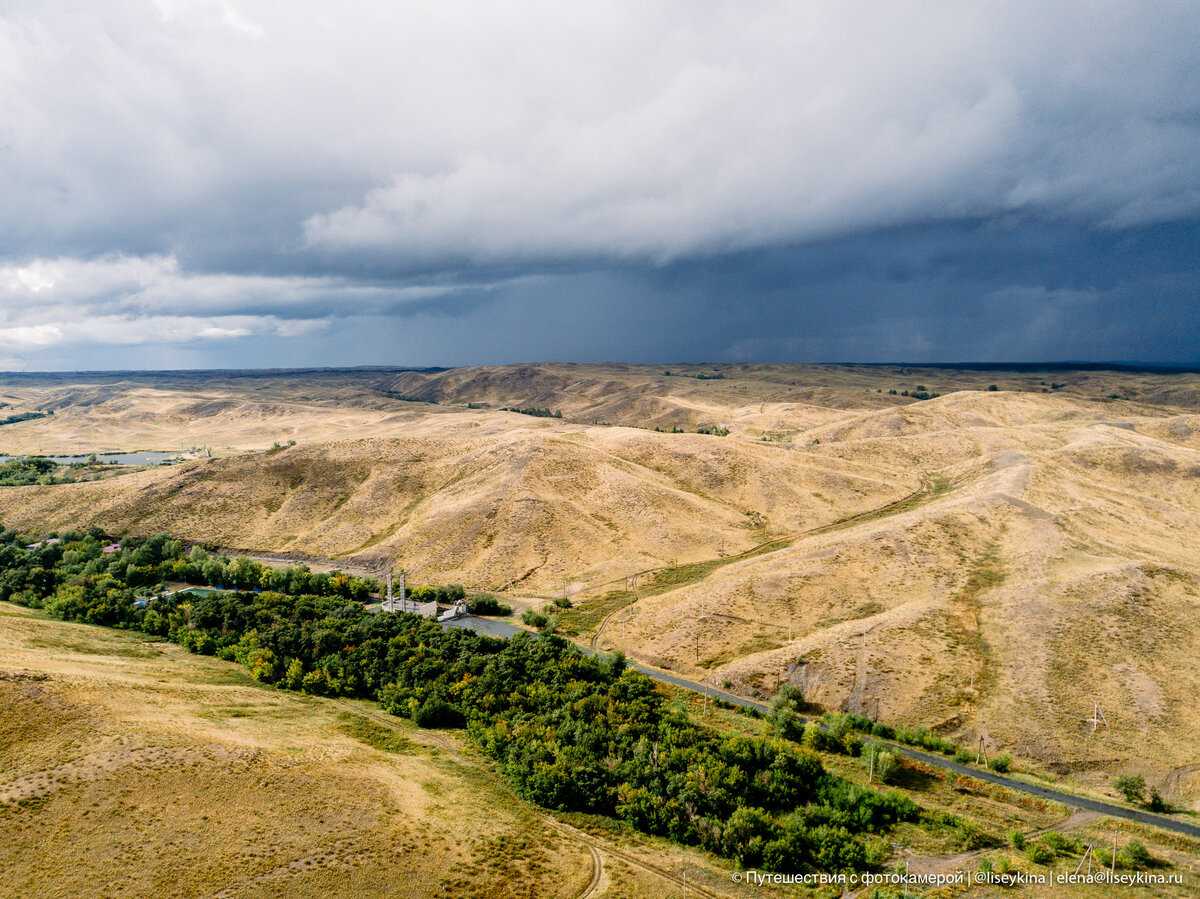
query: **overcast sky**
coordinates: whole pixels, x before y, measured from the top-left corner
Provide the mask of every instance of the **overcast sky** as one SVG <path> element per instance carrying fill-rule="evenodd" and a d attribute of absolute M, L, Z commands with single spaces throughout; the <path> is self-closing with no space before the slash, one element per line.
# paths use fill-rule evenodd
<path fill-rule="evenodd" d="M 521 360 L 978 361 L 1084 359 L 1200 363 L 1200 8 L 1193 0 L 1053 2 L 611 2 L 416 3 L 295 0 L 0 0 L 0 369 L 148 368 L 366 364 L 450 365 Z"/>

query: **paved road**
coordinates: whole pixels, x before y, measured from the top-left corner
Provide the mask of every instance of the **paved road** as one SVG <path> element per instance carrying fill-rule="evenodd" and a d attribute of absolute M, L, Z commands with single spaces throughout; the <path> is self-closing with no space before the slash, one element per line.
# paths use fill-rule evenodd
<path fill-rule="evenodd" d="M 1161 828 L 1200 839 L 1200 825 L 1081 796 L 1003 776 L 994 772 L 958 763 L 950 759 L 893 742 L 894 748 L 905 756 L 929 765 L 1060 803 L 1071 808 L 1082 809 Z M 730 693 L 659 669 L 648 667 L 628 658 L 628 666 L 659 682 L 670 684 L 744 708 L 766 712 L 770 709 L 766 704 Z M 526 631 L 504 621 L 473 616 L 465 616 L 450 622 L 443 622 L 445 626 L 471 629 L 489 636 L 507 638 Z M 588 647 L 576 644 L 581 651 L 588 654 L 599 654 Z"/>

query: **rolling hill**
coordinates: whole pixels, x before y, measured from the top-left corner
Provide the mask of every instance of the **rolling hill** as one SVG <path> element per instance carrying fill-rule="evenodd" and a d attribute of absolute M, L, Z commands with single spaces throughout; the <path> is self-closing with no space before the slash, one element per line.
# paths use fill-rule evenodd
<path fill-rule="evenodd" d="M 375 371 L 244 378 L 229 374 L 13 381 L 2 389 L 10 401 L 56 409 L 55 416 L 0 429 L 0 449 L 19 452 L 208 447 L 213 456 L 90 483 L 0 490 L 0 520 L 34 531 L 95 524 L 117 532 L 163 531 L 228 547 L 374 564 L 391 559 L 422 581 L 454 581 L 523 596 L 573 594 L 580 609 L 597 608 L 581 634 L 647 661 L 763 696 L 792 681 L 820 704 L 920 723 L 1030 759 L 1052 772 L 1098 786 L 1118 771 L 1139 769 L 1180 803 L 1200 802 L 1200 736 L 1190 703 L 1200 686 L 1192 661 L 1200 650 L 1200 555 L 1194 537 L 1200 524 L 1200 379 L 1197 375 L 1088 369 L 926 369 L 878 366 L 621 366 L 533 365 L 424 372 Z M 506 406 L 562 410 L 561 420 L 499 411 Z M 729 429 L 725 438 L 693 433 L 707 423 Z M 1096 703 L 1109 723 L 1090 732 Z M 635 593 L 615 596 L 640 572 Z"/>

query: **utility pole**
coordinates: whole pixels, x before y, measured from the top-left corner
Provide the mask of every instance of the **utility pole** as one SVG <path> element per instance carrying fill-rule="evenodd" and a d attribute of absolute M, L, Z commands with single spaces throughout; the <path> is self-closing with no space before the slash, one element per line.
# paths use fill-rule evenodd
<path fill-rule="evenodd" d="M 1085 860 L 1088 861 L 1088 874 L 1091 875 L 1091 857 L 1093 846 L 1093 844 L 1089 843 L 1074 871 L 1075 874 L 1078 874 L 1082 867 Z"/>
<path fill-rule="evenodd" d="M 383 575 L 386 586 L 386 591 L 382 609 L 389 612 L 404 611 L 406 595 L 405 586 L 405 572 L 401 569 L 398 573 L 398 597 L 393 585 L 393 576 L 394 564 L 391 559 L 383 563 L 386 567 Z"/>
<path fill-rule="evenodd" d="M 1091 722 L 1091 733 L 1095 734 L 1098 726 L 1102 724 L 1107 727 L 1108 723 L 1100 706 L 1098 701 L 1094 701 L 1094 707 L 1092 717 L 1084 720 Z"/>

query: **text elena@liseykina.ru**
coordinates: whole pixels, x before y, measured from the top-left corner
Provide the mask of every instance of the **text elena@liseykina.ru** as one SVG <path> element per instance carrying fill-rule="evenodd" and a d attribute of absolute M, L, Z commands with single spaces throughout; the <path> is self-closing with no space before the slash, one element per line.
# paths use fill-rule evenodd
<path fill-rule="evenodd" d="M 896 872 L 789 874 L 752 870 L 731 873 L 732 882 L 756 886 L 771 885 L 797 885 L 814 886 L 831 885 L 865 887 L 877 886 L 937 887 L 969 884 L 1003 886 L 1038 885 L 1087 885 L 1130 886 L 1183 885 L 1183 875 L 1178 873 L 1097 871 L 1076 873 L 1064 872 L 1031 873 L 1019 872 L 1002 873 L 991 871 L 932 873 L 927 874 Z"/>

